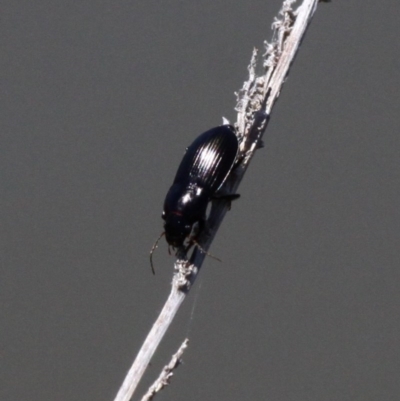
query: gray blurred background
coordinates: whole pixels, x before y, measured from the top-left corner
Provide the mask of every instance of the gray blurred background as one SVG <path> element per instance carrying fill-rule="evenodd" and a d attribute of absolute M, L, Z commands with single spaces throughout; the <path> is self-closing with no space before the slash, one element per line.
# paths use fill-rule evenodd
<path fill-rule="evenodd" d="M 148 252 L 162 229 L 161 206 L 184 150 L 198 134 L 221 123 L 223 116 L 235 121 L 235 93 L 243 84 L 253 46 L 262 47 L 263 40 L 271 38 L 270 26 L 282 0 L 205 1 L 92 1 L 4 0 L 1 7 L 1 109 L 0 179 L 1 189 L 0 364 L 0 400 L 5 401 L 111 401 L 169 292 L 173 263 L 164 240 L 155 255 L 156 277 L 151 275 Z M 394 0 L 339 0 L 320 5 L 274 111 L 264 139 L 266 147 L 257 153 L 240 188 L 241 197 L 228 214 L 211 249 L 224 263 L 207 258 L 201 275 L 147 373 L 136 399 L 156 376 L 186 335 L 191 342 L 171 386 L 160 395 L 159 400 L 363 400 L 396 401 L 400 395 L 399 246 L 400 111 L 399 102 L 399 3 Z"/>

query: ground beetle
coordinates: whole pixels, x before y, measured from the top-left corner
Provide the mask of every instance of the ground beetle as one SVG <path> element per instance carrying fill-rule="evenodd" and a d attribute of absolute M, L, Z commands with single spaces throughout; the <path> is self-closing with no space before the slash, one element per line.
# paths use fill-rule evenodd
<path fill-rule="evenodd" d="M 211 129 L 202 134 L 188 147 L 179 167 L 172 185 L 166 195 L 162 217 L 165 222 L 164 231 L 154 245 L 150 253 L 151 260 L 152 254 L 161 236 L 165 234 L 168 244 L 174 248 L 182 248 L 187 237 L 189 239 L 188 248 L 196 242 L 195 236 L 189 237 L 194 225 L 198 223 L 198 234 L 204 227 L 208 203 L 214 198 L 222 196 L 231 199 L 236 199 L 239 195 L 222 195 L 218 193 L 235 164 L 237 158 L 239 145 L 235 130 L 231 125 L 223 125 Z M 154 273 L 152 262 L 151 265 Z"/>

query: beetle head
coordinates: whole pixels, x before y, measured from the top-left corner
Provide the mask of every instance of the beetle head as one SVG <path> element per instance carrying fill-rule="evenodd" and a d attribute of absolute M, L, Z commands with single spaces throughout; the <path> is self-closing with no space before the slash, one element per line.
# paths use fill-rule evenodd
<path fill-rule="evenodd" d="M 170 213 L 166 219 L 164 226 L 166 239 L 170 246 L 178 248 L 183 246 L 183 242 L 189 235 L 191 231 L 192 227 L 188 220 L 181 215 L 176 213 Z"/>

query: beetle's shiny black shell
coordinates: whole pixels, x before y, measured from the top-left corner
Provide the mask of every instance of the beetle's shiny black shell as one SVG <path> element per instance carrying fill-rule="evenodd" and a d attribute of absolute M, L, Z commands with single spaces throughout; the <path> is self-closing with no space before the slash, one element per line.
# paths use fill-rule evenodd
<path fill-rule="evenodd" d="M 179 167 L 173 184 L 188 182 L 195 183 L 213 193 L 219 189 L 225 180 L 235 161 L 238 149 L 238 141 L 232 126 L 228 125 L 224 125 L 212 129 L 202 134 L 188 147 Z"/>
<path fill-rule="evenodd" d="M 208 203 L 225 181 L 236 161 L 238 150 L 238 140 L 233 127 L 229 125 L 223 125 L 212 129 L 200 135 L 188 148 L 180 164 L 173 183 L 165 199 L 163 215 L 166 238 L 169 244 L 176 247 L 182 246 L 185 239 L 190 233 L 194 223 L 204 221 Z"/>

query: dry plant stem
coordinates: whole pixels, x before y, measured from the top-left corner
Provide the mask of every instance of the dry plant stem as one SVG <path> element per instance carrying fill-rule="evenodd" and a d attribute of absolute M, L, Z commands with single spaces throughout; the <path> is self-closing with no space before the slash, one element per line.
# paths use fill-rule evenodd
<path fill-rule="evenodd" d="M 235 193 L 254 153 L 260 145 L 261 138 L 266 128 L 271 111 L 277 99 L 308 26 L 317 7 L 318 0 L 303 0 L 301 5 L 294 9 L 295 0 L 285 0 L 279 13 L 279 17 L 275 19 L 272 25 L 273 33 L 272 43 L 267 43 L 263 60 L 264 74 L 257 77 L 256 68 L 258 51 L 254 49 L 249 68 L 249 77 L 237 95 L 238 101 L 236 108 L 238 114 L 236 126 L 240 142 L 240 165 L 235 169 L 226 182 L 223 189 L 227 193 Z M 195 247 L 189 261 L 181 251 L 175 264 L 171 292 L 158 318 L 145 341 L 126 377 L 114 401 L 129 401 L 133 394 L 158 345 L 190 288 L 194 282 L 200 269 L 205 255 Z M 207 251 L 230 205 L 228 201 L 220 199 L 213 201 L 210 215 L 207 221 L 207 228 L 198 239 L 199 244 Z"/>
<path fill-rule="evenodd" d="M 173 375 L 173 370 L 179 366 L 181 362 L 181 358 L 184 352 L 187 347 L 189 340 L 185 339 L 179 348 L 177 352 L 173 355 L 169 364 L 164 367 L 160 375 L 140 401 L 148 401 L 152 400 L 155 395 L 165 387 L 168 385 Z"/>
<path fill-rule="evenodd" d="M 149 333 L 123 383 L 114 401 L 130 401 L 134 391 L 150 361 L 150 360 L 179 308 L 185 297 L 185 295 L 175 283 L 175 276 L 174 279 L 171 292 L 161 312 Z"/>

